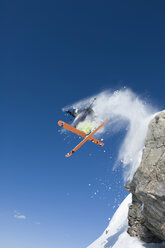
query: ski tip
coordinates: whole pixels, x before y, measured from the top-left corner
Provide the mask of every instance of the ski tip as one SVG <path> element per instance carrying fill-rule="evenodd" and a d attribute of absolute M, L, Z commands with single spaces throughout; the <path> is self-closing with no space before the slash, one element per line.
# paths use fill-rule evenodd
<path fill-rule="evenodd" d="M 70 152 L 66 154 L 65 157 L 70 157 L 72 154 L 72 152 Z"/>
<path fill-rule="evenodd" d="M 74 151 L 72 151 L 68 153 L 64 156 L 67 157 L 71 157 L 69 156 L 73 155 Z"/>
<path fill-rule="evenodd" d="M 62 121 L 58 121 L 58 125 L 60 126 L 63 126 L 64 124 L 64 122 Z"/>

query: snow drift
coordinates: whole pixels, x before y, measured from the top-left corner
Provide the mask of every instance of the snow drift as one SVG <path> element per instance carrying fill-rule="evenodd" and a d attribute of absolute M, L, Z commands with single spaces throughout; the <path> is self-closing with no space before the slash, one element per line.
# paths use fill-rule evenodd
<path fill-rule="evenodd" d="M 127 232 L 128 224 L 127 215 L 128 217 L 128 208 L 131 203 L 132 198 L 130 193 L 121 204 L 111 220 L 108 227 L 107 228 L 100 238 L 99 238 L 94 242 L 86 248 L 126 248 L 161 248 L 165 247 L 165 243 L 159 244 L 147 244 L 143 242 L 136 238 L 130 237 Z"/>

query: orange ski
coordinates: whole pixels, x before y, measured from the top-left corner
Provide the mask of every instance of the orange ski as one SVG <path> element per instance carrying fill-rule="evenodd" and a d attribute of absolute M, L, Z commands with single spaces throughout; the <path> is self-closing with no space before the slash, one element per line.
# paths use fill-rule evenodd
<path fill-rule="evenodd" d="M 58 121 L 58 125 L 78 135 L 85 138 L 87 135 L 87 134 L 81 131 L 66 123 L 62 121 Z M 89 140 L 96 144 L 100 145 L 101 146 L 105 145 L 104 144 L 104 143 L 92 137 L 90 137 Z"/>
<path fill-rule="evenodd" d="M 84 140 L 79 143 L 73 150 L 65 155 L 67 157 L 69 157 L 75 152 L 88 140 L 93 136 L 91 135 L 93 135 L 102 127 L 109 121 L 107 120 L 105 121 L 98 127 L 92 132 L 84 138 Z"/>

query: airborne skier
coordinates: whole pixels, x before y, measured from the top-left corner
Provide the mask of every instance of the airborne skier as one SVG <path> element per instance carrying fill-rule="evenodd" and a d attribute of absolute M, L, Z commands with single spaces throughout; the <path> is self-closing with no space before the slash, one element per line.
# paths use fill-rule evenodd
<path fill-rule="evenodd" d="M 84 138 L 77 146 L 64 156 L 69 157 L 81 147 L 85 142 L 89 140 L 98 145 L 102 146 L 105 144 L 93 137 L 94 134 L 108 122 L 108 120 L 106 120 L 96 127 L 94 124 L 94 120 L 95 118 L 93 109 L 91 107 L 96 98 L 95 97 L 92 103 L 91 103 L 89 107 L 86 108 L 81 110 L 79 109 L 75 109 L 69 110 L 69 108 L 66 112 L 70 114 L 71 116 L 75 118 L 72 124 L 73 125 L 70 125 L 62 121 L 58 121 L 58 125 Z"/>

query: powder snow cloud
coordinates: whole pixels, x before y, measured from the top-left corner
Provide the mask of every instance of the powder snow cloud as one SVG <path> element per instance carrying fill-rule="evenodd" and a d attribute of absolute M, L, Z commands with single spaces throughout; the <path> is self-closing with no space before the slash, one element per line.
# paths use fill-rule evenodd
<path fill-rule="evenodd" d="M 116 163 L 114 167 L 121 163 L 124 169 L 124 177 L 125 181 L 126 181 L 132 178 L 134 173 L 139 165 L 139 162 L 141 158 L 143 148 L 147 130 L 149 122 L 157 111 L 155 108 L 142 99 L 129 89 L 125 88 L 113 92 L 109 90 L 102 92 L 97 95 L 88 98 L 80 101 L 64 108 L 63 111 L 70 107 L 77 108 L 86 108 L 95 96 L 96 100 L 93 105 L 93 109 L 96 115 L 95 122 L 97 127 L 103 120 L 109 119 L 109 122 L 96 134 L 99 135 L 105 133 L 106 131 L 115 132 L 125 129 L 126 133 L 125 137 L 120 146 Z"/>

